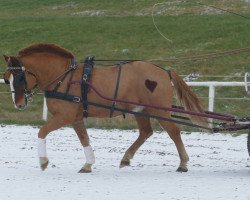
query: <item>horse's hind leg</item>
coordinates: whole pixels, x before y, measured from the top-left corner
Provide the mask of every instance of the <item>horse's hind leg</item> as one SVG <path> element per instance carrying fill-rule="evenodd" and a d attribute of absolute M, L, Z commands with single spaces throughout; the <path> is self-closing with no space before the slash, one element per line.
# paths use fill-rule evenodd
<path fill-rule="evenodd" d="M 159 122 L 163 128 L 167 131 L 170 137 L 174 142 L 178 151 L 178 152 L 180 159 L 180 164 L 177 170 L 179 172 L 186 172 L 188 171 L 187 164 L 189 160 L 189 158 L 184 146 L 184 145 L 181 138 L 180 130 L 175 124 L 165 121 L 159 121 Z"/>
<path fill-rule="evenodd" d="M 84 123 L 82 120 L 81 120 L 72 124 L 75 131 L 76 132 L 79 139 L 82 145 L 83 145 L 85 157 L 86 157 L 86 162 L 84 166 L 83 166 L 79 172 L 80 173 L 88 173 L 92 171 L 91 167 L 95 162 L 95 158 L 93 150 L 91 146 L 90 145 L 89 141 L 89 137 L 86 130 Z"/>
<path fill-rule="evenodd" d="M 137 117 L 137 116 L 135 117 L 139 128 L 139 136 L 137 139 L 129 148 L 125 153 L 125 154 L 122 159 L 120 164 L 120 168 L 130 165 L 130 159 L 132 159 L 135 153 L 140 147 L 153 133 L 153 131 L 150 123 L 150 119 L 149 118 Z"/>

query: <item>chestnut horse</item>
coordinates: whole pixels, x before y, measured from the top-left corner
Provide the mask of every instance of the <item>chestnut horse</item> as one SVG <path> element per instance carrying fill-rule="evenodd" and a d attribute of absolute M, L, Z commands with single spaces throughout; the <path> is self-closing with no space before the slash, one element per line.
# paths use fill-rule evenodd
<path fill-rule="evenodd" d="M 73 84 L 68 88 L 69 82 L 82 80 L 82 76 L 84 65 L 79 62 L 71 77 L 68 74 L 63 81 L 59 81 L 58 77 L 65 73 L 71 65 L 74 58 L 72 53 L 54 44 L 48 44 L 38 43 L 29 46 L 20 50 L 18 56 L 4 56 L 7 63 L 7 69 L 4 78 L 6 83 L 9 83 L 12 91 L 12 99 L 16 108 L 21 109 L 25 108 L 29 99 L 31 91 L 37 84 L 42 91 L 50 91 L 57 87 L 59 92 L 64 93 L 68 89 L 69 95 L 81 96 L 81 84 Z M 176 72 L 172 71 L 168 73 L 165 70 L 150 63 L 142 61 L 135 61 L 123 64 L 117 99 L 167 107 L 171 107 L 172 103 L 174 88 L 180 101 L 187 110 L 199 112 L 203 111 L 196 96 Z M 83 107 L 82 103 L 76 103 L 54 98 L 46 98 L 48 109 L 52 116 L 40 129 L 38 135 L 38 153 L 41 169 L 45 171 L 49 162 L 46 150 L 46 137 L 49 133 L 66 125 L 72 125 L 84 149 L 86 159 L 85 163 L 79 172 L 91 172 L 91 167 L 95 162 L 95 158 L 83 120 Z M 113 97 L 116 85 L 118 70 L 118 66 L 112 66 L 101 68 L 93 68 L 92 75 L 90 80 L 93 86 L 105 96 L 109 97 Z M 120 163 L 120 167 L 128 166 L 135 153 L 139 148 L 153 133 L 149 118 L 140 116 L 134 116 L 139 128 L 139 136 L 135 142 L 128 148 Z M 180 159 L 180 164 L 177 171 L 184 172 L 188 171 L 187 166 L 189 158 L 187 154 L 181 138 L 180 131 L 176 124 L 162 120 L 158 120 L 160 124 L 167 132 L 176 145 Z M 137 106 L 120 103 L 116 103 L 117 107 L 138 112 L 141 111 L 151 114 L 163 117 L 171 118 L 171 111 L 157 110 L 141 106 Z M 110 116 L 110 110 L 89 105 L 88 110 L 88 116 L 102 118 Z M 104 105 L 111 106 L 113 102 L 108 101 L 99 97 L 96 93 L 91 90 L 88 93 L 88 101 L 95 102 Z M 201 117 L 193 119 L 201 124 L 205 122 Z M 124 113 L 114 111 L 113 116 L 117 116 Z"/>

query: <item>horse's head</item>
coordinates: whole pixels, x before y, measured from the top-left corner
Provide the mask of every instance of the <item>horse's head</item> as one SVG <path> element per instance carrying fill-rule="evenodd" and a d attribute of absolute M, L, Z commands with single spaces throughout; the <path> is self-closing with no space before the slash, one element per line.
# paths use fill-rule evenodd
<path fill-rule="evenodd" d="M 4 80 L 6 84 L 10 85 L 10 87 L 12 94 L 12 99 L 16 109 L 22 110 L 26 107 L 28 102 L 32 101 L 31 95 L 31 89 L 34 88 L 37 83 L 36 78 L 34 74 L 26 70 L 20 59 L 20 58 L 12 56 L 6 56 L 4 55 L 5 60 L 7 64 L 7 68 L 5 73 L 4 76 Z"/>

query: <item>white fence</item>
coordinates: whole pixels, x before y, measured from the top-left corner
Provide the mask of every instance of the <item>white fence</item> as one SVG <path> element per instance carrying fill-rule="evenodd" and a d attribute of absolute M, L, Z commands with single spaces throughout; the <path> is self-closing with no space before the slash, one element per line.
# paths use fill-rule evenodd
<path fill-rule="evenodd" d="M 233 87 L 237 86 L 244 87 L 248 86 L 250 83 L 250 82 L 217 82 L 211 81 L 213 82 L 188 82 L 186 83 L 190 86 L 194 86 L 208 87 L 209 89 L 209 93 L 208 97 L 209 101 L 208 107 L 208 111 L 213 111 L 214 109 L 215 95 L 216 87 Z M 42 116 L 43 120 L 47 120 L 48 111 L 47 109 L 46 100 L 44 97 L 43 114 Z M 4 83 L 4 80 L 2 79 L 0 79 L 0 83 Z"/>
<path fill-rule="evenodd" d="M 190 86 L 198 86 L 209 87 L 209 91 L 208 100 L 209 98 L 208 111 L 209 111 L 213 112 L 214 110 L 215 91 L 215 88 L 218 87 L 231 87 L 238 86 L 245 87 L 245 82 L 213 82 L 209 81 L 211 82 L 188 82 L 186 83 Z"/>

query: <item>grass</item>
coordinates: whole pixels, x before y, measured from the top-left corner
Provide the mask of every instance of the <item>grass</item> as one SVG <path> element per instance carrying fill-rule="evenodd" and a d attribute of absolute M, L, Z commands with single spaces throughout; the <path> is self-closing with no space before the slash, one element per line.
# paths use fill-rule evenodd
<path fill-rule="evenodd" d="M 91 0 L 84 1 L 76 0 L 72 1 L 66 0 L 15 0 L 11 1 L 1 0 L 0 5 L 0 54 L 9 54 L 16 55 L 18 50 L 34 42 L 41 42 L 56 43 L 73 52 L 78 60 L 82 60 L 88 55 L 94 55 L 98 59 L 162 59 L 168 57 L 179 57 L 224 51 L 226 50 L 250 46 L 250 34 L 249 30 L 250 20 L 226 13 L 222 13 L 208 7 L 197 5 L 194 0 L 183 4 L 171 3 L 159 5 L 155 9 L 155 21 L 159 29 L 174 42 L 170 43 L 160 36 L 153 25 L 151 16 L 152 6 L 159 1 L 148 1 L 144 0 L 134 1 L 120 1 L 116 0 L 104 1 Z M 181 74 L 188 74 L 194 71 L 202 75 L 242 76 L 246 71 L 250 71 L 250 60 L 249 51 L 242 54 L 214 59 L 193 62 L 189 61 L 175 63 L 167 62 L 156 62 L 161 66 L 174 68 Z M 15 123 L 40 123 L 43 96 L 37 96 L 33 104 L 24 112 L 17 112 L 10 101 L 10 95 L 1 94 L 0 101 L 0 122 Z M 243 116 L 249 115 L 250 109 L 248 105 L 250 101 L 229 100 L 216 100 L 216 111 L 231 113 Z M 203 3 L 231 10 L 250 17 L 250 5 L 241 1 L 224 0 L 220 1 L 207 0 Z M 126 119 L 125 123 L 119 118 L 113 122 L 109 120 L 87 120 L 88 126 L 96 126 L 129 128 L 134 126 L 133 118 Z M 217 90 L 218 97 L 242 97 L 242 89 L 236 88 L 221 88 Z M 207 95 L 203 88 L 194 88 L 195 92 L 202 96 Z M 217 81 L 228 81 L 233 80 L 242 81 L 243 78 L 235 79 L 218 78 Z M 0 62 L 0 72 L 5 70 L 3 58 Z M 1 84 L 0 91 L 5 92 L 10 90 Z M 200 77 L 200 81 L 210 79 Z"/>

